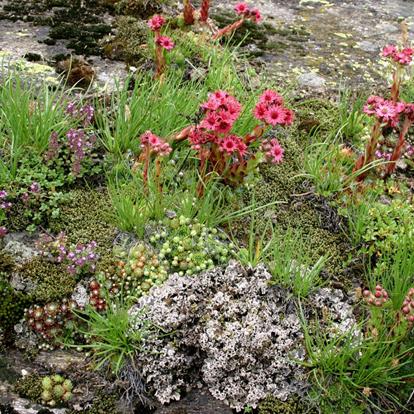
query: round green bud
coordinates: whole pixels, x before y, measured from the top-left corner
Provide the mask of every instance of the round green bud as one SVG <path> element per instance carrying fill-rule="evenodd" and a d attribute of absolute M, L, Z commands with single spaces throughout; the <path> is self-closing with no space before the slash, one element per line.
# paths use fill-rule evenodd
<path fill-rule="evenodd" d="M 51 399 L 52 401 L 52 395 L 50 391 L 48 390 L 44 390 L 41 395 L 41 399 L 46 402 L 50 401 Z"/>
<path fill-rule="evenodd" d="M 44 390 L 51 390 L 53 386 L 52 379 L 48 376 L 47 376 L 42 379 L 42 386 Z"/>
<path fill-rule="evenodd" d="M 65 390 L 66 391 L 72 391 L 73 387 L 73 386 L 72 382 L 68 379 L 66 379 L 63 383 L 63 387 Z"/>
<path fill-rule="evenodd" d="M 53 394 L 56 399 L 60 399 L 63 395 L 65 392 L 65 390 L 62 385 L 58 384 L 53 387 Z"/>
<path fill-rule="evenodd" d="M 56 384 L 60 384 L 63 383 L 64 379 L 61 375 L 57 374 L 53 375 L 52 378 L 53 382 L 58 383 Z"/>

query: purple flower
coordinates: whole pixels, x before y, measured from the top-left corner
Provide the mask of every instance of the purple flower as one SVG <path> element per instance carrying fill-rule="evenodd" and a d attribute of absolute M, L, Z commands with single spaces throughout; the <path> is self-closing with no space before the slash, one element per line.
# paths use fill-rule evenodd
<path fill-rule="evenodd" d="M 0 190 L 0 199 L 3 199 L 7 197 L 8 195 L 7 191 L 5 190 Z"/>
<path fill-rule="evenodd" d="M 25 205 L 26 204 L 27 204 L 30 198 L 29 194 L 26 191 L 25 193 L 21 195 L 21 199 Z"/>
<path fill-rule="evenodd" d="M 30 191 L 33 193 L 39 193 L 41 188 L 39 184 L 40 183 L 34 182 L 33 182 L 30 187 Z"/>
<path fill-rule="evenodd" d="M 4 226 L 0 226 L 0 238 L 2 238 L 6 236 L 8 232 L 7 228 Z"/>

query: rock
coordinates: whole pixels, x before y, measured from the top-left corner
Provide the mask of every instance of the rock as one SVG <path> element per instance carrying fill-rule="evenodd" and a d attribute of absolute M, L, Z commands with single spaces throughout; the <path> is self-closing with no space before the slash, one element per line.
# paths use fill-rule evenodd
<path fill-rule="evenodd" d="M 43 351 L 39 353 L 36 357 L 34 362 L 39 365 L 46 367 L 52 371 L 57 373 L 64 372 L 72 365 L 80 365 L 84 360 L 83 354 L 71 351 L 57 350 L 55 351 Z"/>
<path fill-rule="evenodd" d="M 364 40 L 364 41 L 357 42 L 356 46 L 362 50 L 366 52 L 378 52 L 380 48 L 375 44 L 372 42 Z"/>
<path fill-rule="evenodd" d="M 313 72 L 308 72 L 303 74 L 298 77 L 298 82 L 301 87 L 304 87 L 313 89 L 320 90 L 324 89 L 326 81 L 325 79 Z"/>
<path fill-rule="evenodd" d="M 222 402 L 215 399 L 205 387 L 199 390 L 193 390 L 178 402 L 171 403 L 169 406 L 162 407 L 156 410 L 154 414 L 193 414 L 232 414 L 232 410 Z"/>
<path fill-rule="evenodd" d="M 4 242 L 5 244 L 4 251 L 12 256 L 14 260 L 18 263 L 23 263 L 29 261 L 34 257 L 38 255 L 37 250 L 33 246 L 33 238 L 24 232 L 19 232 L 17 233 L 10 233 L 4 237 Z"/>

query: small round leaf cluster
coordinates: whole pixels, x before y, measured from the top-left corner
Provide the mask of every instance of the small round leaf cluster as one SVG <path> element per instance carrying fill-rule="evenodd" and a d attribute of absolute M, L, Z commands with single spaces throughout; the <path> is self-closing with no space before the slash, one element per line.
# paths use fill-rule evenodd
<path fill-rule="evenodd" d="M 158 258 L 167 269 L 169 273 L 177 272 L 181 275 L 192 275 L 213 267 L 218 264 L 222 264 L 228 262 L 231 251 L 228 247 L 220 238 L 217 229 L 212 229 L 198 222 L 198 220 L 181 216 L 177 218 L 167 219 L 162 222 L 162 230 L 157 232 L 150 237 L 150 242 L 154 247 L 159 249 Z"/>
<path fill-rule="evenodd" d="M 47 376 L 43 377 L 42 382 L 42 386 L 43 390 L 41 395 L 42 403 L 47 404 L 52 407 L 60 403 L 64 403 L 69 401 L 72 397 L 72 393 L 73 387 L 72 382 L 68 379 L 66 379 L 60 375 L 56 374 L 52 376 Z"/>
<path fill-rule="evenodd" d="M 402 307 L 402 314 L 403 312 L 405 318 L 408 322 L 410 326 L 414 326 L 414 288 L 410 288 L 404 300 Z"/>
<path fill-rule="evenodd" d="M 374 292 L 372 292 L 368 290 L 364 290 L 363 295 L 368 304 L 373 305 L 377 307 L 381 307 L 388 301 L 389 297 L 387 292 L 381 285 L 377 285 Z"/>
<path fill-rule="evenodd" d="M 29 327 L 38 334 L 45 340 L 52 343 L 54 339 L 61 334 L 67 324 L 73 317 L 73 311 L 78 307 L 75 301 L 71 300 L 63 299 L 61 303 L 53 302 L 47 304 L 43 306 L 36 305 L 29 308 L 26 313 L 26 317 Z"/>
<path fill-rule="evenodd" d="M 90 294 L 89 297 L 89 304 L 94 307 L 97 311 L 102 311 L 106 310 L 107 304 L 106 305 L 106 300 L 102 297 L 101 286 L 96 280 L 92 280 L 89 285 Z"/>
<path fill-rule="evenodd" d="M 144 294 L 154 285 L 158 285 L 167 279 L 167 273 L 166 269 L 161 263 L 156 253 L 149 247 L 142 243 L 138 243 L 130 249 L 129 254 L 124 251 L 124 256 L 120 260 L 116 262 L 114 267 L 105 272 L 105 277 L 109 283 L 109 292 L 116 295 L 122 292 L 127 299 L 133 296 L 140 296 Z"/>

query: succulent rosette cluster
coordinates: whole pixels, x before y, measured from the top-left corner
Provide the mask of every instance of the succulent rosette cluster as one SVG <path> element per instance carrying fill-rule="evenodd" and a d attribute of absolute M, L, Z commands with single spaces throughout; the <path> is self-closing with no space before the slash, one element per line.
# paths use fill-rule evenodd
<path fill-rule="evenodd" d="M 77 305 L 75 301 L 66 299 L 63 299 L 60 303 L 54 302 L 49 303 L 43 306 L 35 305 L 29 308 L 26 313 L 26 319 L 29 327 L 46 341 L 48 342 L 52 341 L 60 335 L 61 335 L 67 323 L 73 319 L 73 311 L 77 309 Z"/>
<path fill-rule="evenodd" d="M 234 185 L 241 184 L 248 173 L 257 166 L 259 160 L 256 156 L 258 151 L 263 152 L 265 161 L 275 163 L 282 162 L 284 150 L 275 138 L 269 138 L 259 141 L 268 127 L 283 126 L 288 126 L 292 124 L 294 116 L 293 112 L 284 106 L 283 98 L 273 90 L 266 90 L 260 97 L 253 111 L 253 116 L 261 122 L 255 127 L 253 132 L 244 136 L 240 136 L 232 132 L 233 128 L 241 113 L 242 107 L 238 100 L 225 91 L 219 90 L 208 95 L 208 100 L 200 105 L 204 115 L 199 123 L 184 130 L 178 137 L 186 136 L 192 148 L 197 151 L 200 162 L 200 174 L 206 174 L 206 169 L 212 169 L 220 175 L 224 181 Z"/>
<path fill-rule="evenodd" d="M 96 280 L 92 280 L 89 284 L 89 304 L 93 307 L 99 312 L 105 311 L 107 307 L 107 304 L 102 292 L 100 283 Z"/>

